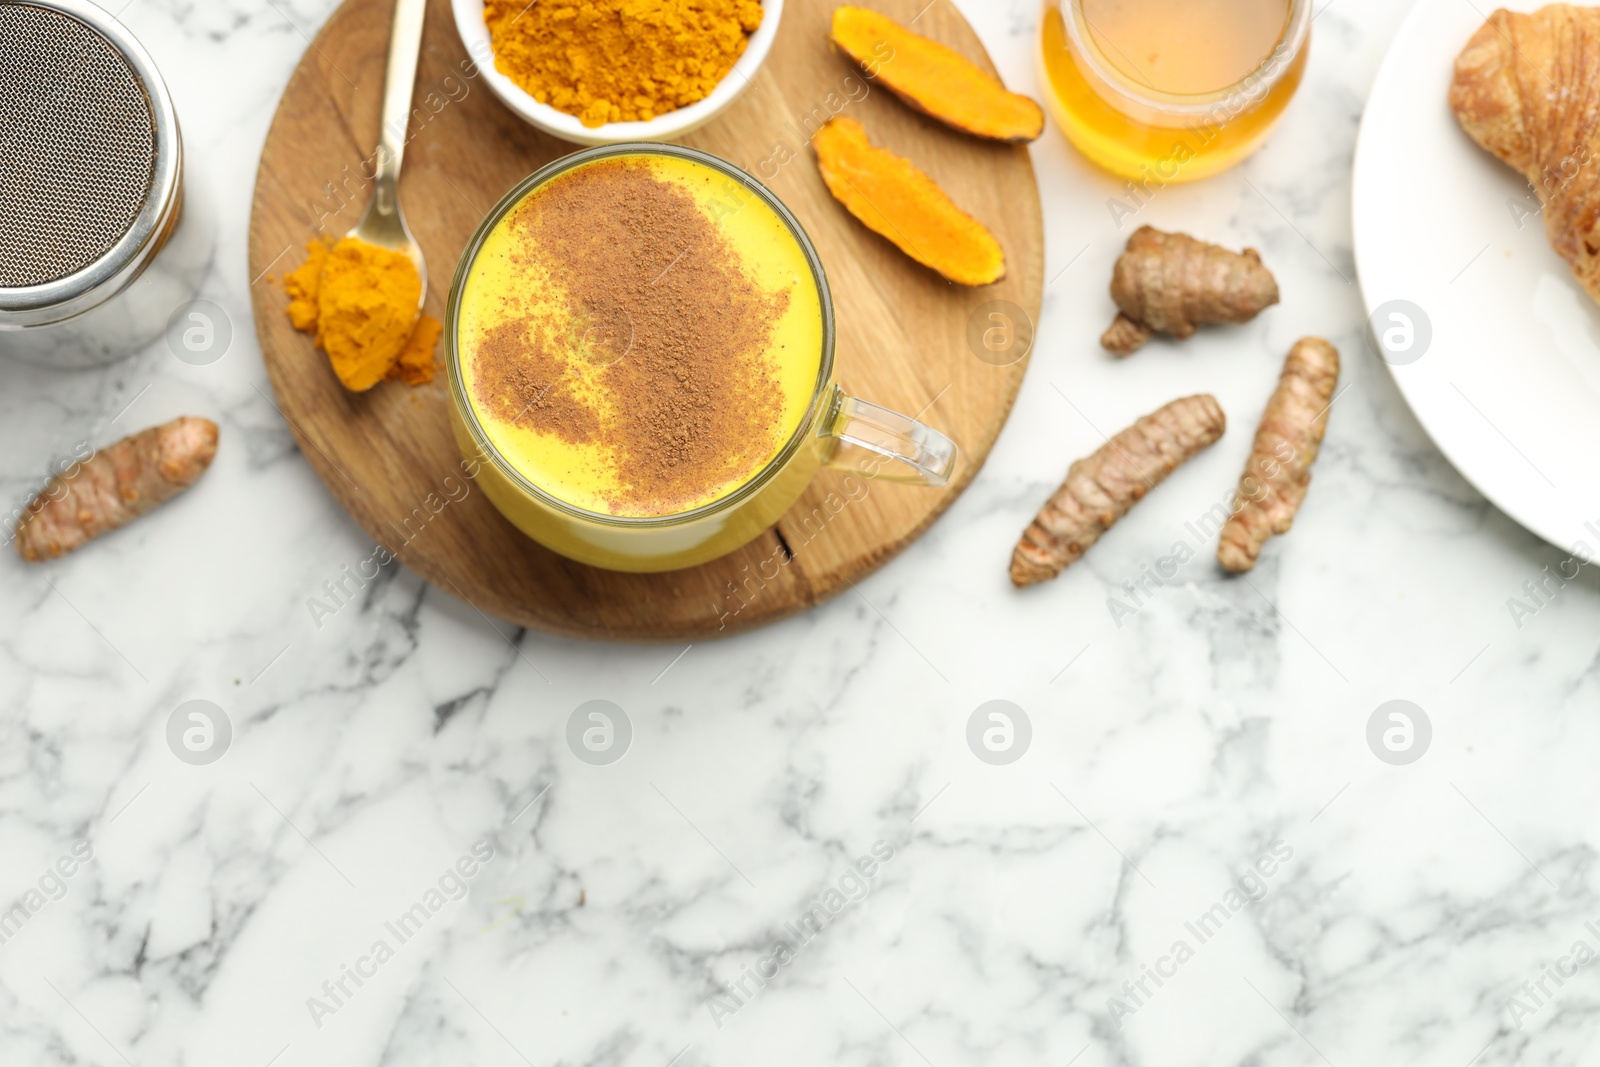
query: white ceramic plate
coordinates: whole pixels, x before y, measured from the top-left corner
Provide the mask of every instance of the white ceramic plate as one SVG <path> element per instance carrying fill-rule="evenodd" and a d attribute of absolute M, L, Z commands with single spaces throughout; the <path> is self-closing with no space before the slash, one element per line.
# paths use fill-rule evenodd
<path fill-rule="evenodd" d="M 1581 540 L 1600 553 L 1600 311 L 1548 243 L 1537 198 L 1525 180 L 1475 144 L 1458 126 L 1446 101 L 1455 58 L 1492 7 L 1455 0 L 1419 0 L 1400 31 L 1377 76 L 1359 133 L 1353 180 L 1353 222 L 1356 263 L 1375 337 L 1388 336 L 1390 369 L 1404 397 L 1440 449 L 1474 486 L 1516 521 L 1565 550 Z M 1542 7 L 1545 0 L 1496 0 L 1509 9 L 1526 12 Z M 1392 303 L 1405 300 L 1421 314 Z"/>
<path fill-rule="evenodd" d="M 590 146 L 642 141 L 658 142 L 676 139 L 705 124 L 728 106 L 752 81 L 770 51 L 782 18 L 783 0 L 763 0 L 764 15 L 762 24 L 750 38 L 745 52 L 709 96 L 700 101 L 644 122 L 610 123 L 598 128 L 585 127 L 577 117 L 540 103 L 494 67 L 489 33 L 483 17 L 484 0 L 451 0 L 455 24 L 469 55 L 474 58 L 492 91 L 517 115 L 544 132 L 576 144 Z"/>

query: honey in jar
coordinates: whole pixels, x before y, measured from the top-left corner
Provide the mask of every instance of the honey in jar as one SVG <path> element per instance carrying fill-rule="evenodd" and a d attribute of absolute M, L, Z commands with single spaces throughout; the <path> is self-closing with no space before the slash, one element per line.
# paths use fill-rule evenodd
<path fill-rule="evenodd" d="M 1267 136 L 1293 96 L 1303 76 L 1311 17 L 1309 0 L 1046 0 L 1041 33 L 1042 81 L 1055 118 L 1069 139 L 1095 163 L 1148 189 L 1210 176 L 1244 159 Z"/>

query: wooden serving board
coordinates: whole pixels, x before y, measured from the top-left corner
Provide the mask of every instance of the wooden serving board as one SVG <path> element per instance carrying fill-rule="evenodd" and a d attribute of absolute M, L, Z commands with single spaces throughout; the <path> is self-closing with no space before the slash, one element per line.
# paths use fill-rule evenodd
<path fill-rule="evenodd" d="M 998 367 L 977 357 L 968 342 L 969 321 L 986 301 L 1009 300 L 1037 319 L 1042 294 L 1043 236 L 1038 192 L 1027 149 L 970 139 L 916 113 L 867 81 L 826 43 L 830 0 L 787 0 L 778 39 L 758 78 L 726 112 L 684 140 L 759 175 L 796 214 L 820 251 L 837 305 L 839 380 L 851 393 L 920 417 L 959 442 L 962 462 L 951 485 L 939 490 L 876 481 L 844 506 L 843 472 L 824 471 L 780 524 L 741 551 L 697 568 L 655 575 L 613 573 L 568 561 L 523 536 L 477 490 L 431 513 L 461 470 L 449 423 L 446 376 L 421 389 L 388 382 L 363 395 L 346 393 L 309 337 L 290 328 L 279 278 L 301 262 L 311 237 L 341 235 L 358 219 L 370 192 L 361 170 L 376 144 L 391 11 L 391 0 L 347 0 L 325 24 L 288 82 L 265 143 L 254 193 L 249 252 L 257 330 L 269 379 L 302 452 L 332 493 L 370 535 L 426 579 L 490 615 L 544 631 L 602 639 L 689 640 L 747 629 L 807 609 L 884 563 L 929 527 L 974 477 L 1008 417 L 1027 362 Z M 430 269 L 425 309 L 441 319 L 459 255 L 480 221 L 511 185 L 575 147 L 537 132 L 500 104 L 468 61 L 445 0 L 430 0 L 400 197 Z M 827 194 L 806 141 L 805 115 L 817 123 L 837 109 L 862 121 L 875 142 L 910 158 L 996 234 L 1007 253 L 1008 278 L 981 290 L 949 285 L 856 222 Z M 949 0 L 935 0 L 915 27 L 993 69 L 980 42 Z M 928 0 L 878 0 L 885 12 L 908 23 Z"/>

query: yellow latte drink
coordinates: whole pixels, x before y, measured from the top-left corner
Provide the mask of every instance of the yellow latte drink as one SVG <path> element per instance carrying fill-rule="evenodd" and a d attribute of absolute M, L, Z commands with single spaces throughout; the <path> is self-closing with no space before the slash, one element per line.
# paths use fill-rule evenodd
<path fill-rule="evenodd" d="M 526 480 L 565 504 L 610 517 L 655 517 L 681 514 L 721 500 L 755 478 L 799 430 L 820 385 L 826 328 L 822 300 L 804 248 L 772 206 L 721 172 L 691 158 L 641 153 L 604 158 L 578 165 L 533 188 L 486 236 L 462 283 L 457 331 L 461 379 L 467 401 L 493 447 Z"/>

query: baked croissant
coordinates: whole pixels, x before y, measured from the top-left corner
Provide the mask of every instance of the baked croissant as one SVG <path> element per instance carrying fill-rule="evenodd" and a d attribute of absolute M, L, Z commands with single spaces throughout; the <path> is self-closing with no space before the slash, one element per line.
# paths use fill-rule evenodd
<path fill-rule="evenodd" d="M 1479 145 L 1525 175 L 1541 199 L 1548 238 L 1592 297 L 1600 302 L 1600 235 L 1595 227 L 1600 214 L 1600 9 L 1557 3 L 1525 15 L 1496 9 L 1456 58 L 1448 103 L 1463 128 Z"/>

